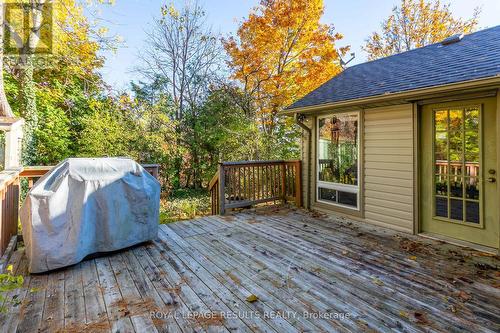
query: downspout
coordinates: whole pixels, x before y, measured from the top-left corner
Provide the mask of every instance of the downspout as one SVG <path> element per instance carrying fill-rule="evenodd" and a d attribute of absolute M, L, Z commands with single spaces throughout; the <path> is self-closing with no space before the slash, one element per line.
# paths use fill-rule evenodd
<path fill-rule="evenodd" d="M 307 132 L 308 137 L 307 160 L 308 173 L 307 176 L 307 198 L 306 209 L 310 209 L 311 205 L 311 167 L 312 145 L 312 132 L 311 128 L 307 127 L 303 122 L 305 118 L 305 115 L 296 113 L 298 114 L 295 114 L 295 118 L 296 124 L 300 126 L 303 130 Z"/>

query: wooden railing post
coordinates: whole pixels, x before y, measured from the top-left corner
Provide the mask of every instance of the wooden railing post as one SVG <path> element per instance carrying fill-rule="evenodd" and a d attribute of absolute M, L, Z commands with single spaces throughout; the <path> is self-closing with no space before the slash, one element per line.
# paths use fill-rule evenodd
<path fill-rule="evenodd" d="M 155 178 L 158 180 L 159 180 L 159 164 L 142 164 L 142 167 L 148 172 Z"/>
<path fill-rule="evenodd" d="M 287 194 L 286 187 L 286 167 L 287 167 L 285 162 L 284 162 L 280 164 L 281 178 L 281 194 L 283 202 L 286 203 Z"/>
<path fill-rule="evenodd" d="M 209 189 L 211 197 L 211 214 L 214 215 L 218 215 L 220 206 L 219 205 L 219 185 L 218 187 L 219 181 L 219 169 L 212 179 L 209 184 Z"/>
<path fill-rule="evenodd" d="M 302 182 L 301 160 L 299 160 L 295 162 L 295 201 L 296 207 L 302 207 L 302 187 L 301 189 Z"/>
<path fill-rule="evenodd" d="M 10 218 L 12 219 L 12 233 L 13 235 L 17 235 L 18 231 L 19 211 L 20 207 L 19 208 L 20 202 L 20 178 L 18 177 L 17 176 L 15 182 L 11 185 L 12 189 L 11 190 L 11 202 L 12 206 L 11 210 L 11 214 Z"/>
<path fill-rule="evenodd" d="M 219 212 L 220 216 L 225 214 L 225 175 L 224 166 L 221 162 L 218 167 L 219 180 L 218 181 Z"/>

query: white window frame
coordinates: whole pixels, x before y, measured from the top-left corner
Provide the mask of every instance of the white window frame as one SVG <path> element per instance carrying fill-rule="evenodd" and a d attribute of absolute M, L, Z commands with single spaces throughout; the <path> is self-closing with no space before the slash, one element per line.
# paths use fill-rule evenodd
<path fill-rule="evenodd" d="M 360 181 L 361 183 L 360 174 L 360 160 L 361 144 L 360 140 L 361 122 L 361 112 L 357 111 L 351 112 L 344 112 L 332 113 L 320 116 L 317 117 L 316 122 L 316 169 L 316 198 L 317 202 L 348 209 L 359 212 L 361 210 L 360 205 Z M 319 124 L 321 119 L 329 118 L 340 115 L 357 115 L 357 136 L 356 140 L 358 145 L 357 150 L 357 178 L 358 185 L 351 185 L 321 181 L 319 179 L 319 151 L 320 129 Z M 356 207 L 320 199 L 319 187 L 344 192 L 353 193 L 357 195 L 356 203 L 357 203 Z"/>

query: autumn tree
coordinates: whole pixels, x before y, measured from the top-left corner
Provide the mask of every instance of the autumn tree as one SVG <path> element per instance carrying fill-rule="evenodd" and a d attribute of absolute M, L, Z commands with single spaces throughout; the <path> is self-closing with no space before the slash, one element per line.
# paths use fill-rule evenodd
<path fill-rule="evenodd" d="M 277 130 L 279 111 L 296 100 L 314 89 L 341 71 L 340 56 L 348 48 L 337 48 L 335 43 L 343 37 L 340 33 L 334 33 L 333 26 L 320 23 L 324 8 L 322 0 L 261 0 L 259 6 L 254 9 L 247 19 L 240 24 L 236 37 L 232 36 L 222 41 L 230 59 L 229 64 L 232 70 L 232 77 L 241 83 L 242 89 L 249 97 L 261 127 L 267 135 L 273 135 Z"/>
<path fill-rule="evenodd" d="M 176 186 L 193 184 L 198 188 L 201 184 L 201 177 L 200 170 L 195 166 L 200 165 L 200 158 L 197 147 L 192 144 L 197 141 L 198 133 L 195 129 L 200 106 L 208 96 L 211 83 L 217 74 L 222 61 L 220 56 L 222 49 L 218 38 L 206 23 L 206 15 L 202 7 L 195 1 L 186 1 L 180 9 L 175 8 L 172 4 L 161 6 L 161 17 L 156 19 L 147 38 L 147 46 L 140 55 L 142 62 L 139 71 L 150 83 L 161 82 L 163 90 L 171 96 L 174 106 L 173 120 L 175 121 L 178 135 L 178 144 L 189 152 L 175 157 L 178 173 Z M 187 163 L 191 168 L 183 168 Z M 180 176 L 184 169 L 184 177 Z"/>
<path fill-rule="evenodd" d="M 371 60 L 399 53 L 441 41 L 446 38 L 455 34 L 462 33 L 468 33 L 474 30 L 478 23 L 478 19 L 480 12 L 479 8 L 475 9 L 470 18 L 466 20 L 454 17 L 449 4 L 444 4 L 439 0 L 401 0 L 400 6 L 395 6 L 392 11 L 392 14 L 385 20 L 382 23 L 380 32 L 373 32 L 371 36 L 366 40 L 366 44 L 363 48 L 368 54 L 368 58 Z"/>

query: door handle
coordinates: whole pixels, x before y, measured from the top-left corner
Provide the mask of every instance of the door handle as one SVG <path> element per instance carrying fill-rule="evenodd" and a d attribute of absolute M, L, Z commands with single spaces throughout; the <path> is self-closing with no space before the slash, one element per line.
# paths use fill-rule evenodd
<path fill-rule="evenodd" d="M 496 182 L 496 178 L 492 177 L 490 177 L 486 180 L 491 183 L 495 183 Z"/>

